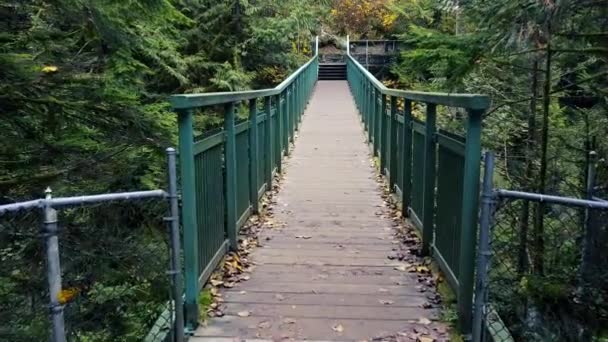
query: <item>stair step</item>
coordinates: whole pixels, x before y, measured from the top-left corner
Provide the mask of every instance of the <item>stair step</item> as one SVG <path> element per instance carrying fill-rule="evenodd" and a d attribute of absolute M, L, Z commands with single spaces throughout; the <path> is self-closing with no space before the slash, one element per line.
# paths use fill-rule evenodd
<path fill-rule="evenodd" d="M 319 64 L 319 80 L 346 80 L 347 73 L 346 70 L 346 64 L 342 63 L 329 63 L 325 64 Z"/>

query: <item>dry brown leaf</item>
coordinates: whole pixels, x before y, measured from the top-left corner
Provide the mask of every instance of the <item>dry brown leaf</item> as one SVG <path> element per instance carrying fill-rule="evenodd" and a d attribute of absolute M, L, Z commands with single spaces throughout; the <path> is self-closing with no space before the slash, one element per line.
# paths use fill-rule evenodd
<path fill-rule="evenodd" d="M 337 325 L 332 326 L 332 330 L 337 331 L 335 332 L 342 333 L 344 331 L 344 327 L 340 324 L 335 324 Z"/>
<path fill-rule="evenodd" d="M 240 317 L 249 317 L 251 313 L 248 311 L 240 311 L 242 312 L 238 312 L 237 315 Z"/>

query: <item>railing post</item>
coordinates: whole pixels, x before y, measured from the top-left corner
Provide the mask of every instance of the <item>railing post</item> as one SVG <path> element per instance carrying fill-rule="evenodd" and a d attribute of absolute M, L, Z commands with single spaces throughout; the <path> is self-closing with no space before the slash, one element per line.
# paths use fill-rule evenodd
<path fill-rule="evenodd" d="M 374 87 L 375 91 L 374 92 L 374 114 L 373 112 L 374 118 L 374 133 L 373 135 L 374 139 L 374 156 L 381 158 L 381 153 L 380 155 L 381 147 L 381 106 L 379 103 L 380 91 Z"/>
<path fill-rule="evenodd" d="M 171 268 L 170 272 L 172 279 L 172 293 L 174 304 L 175 316 L 174 327 L 175 335 L 175 342 L 182 342 L 184 338 L 184 314 L 182 293 L 183 289 L 182 279 L 180 235 L 179 224 L 179 208 L 177 188 L 176 153 L 175 149 L 171 148 L 167 148 L 168 180 L 168 196 L 170 207 L 170 216 L 168 220 L 170 224 L 171 260 Z"/>
<path fill-rule="evenodd" d="M 387 147 L 387 143 L 389 142 L 388 135 L 390 131 L 387 122 L 387 116 L 386 112 L 387 106 L 387 97 L 385 94 L 381 94 L 380 115 L 379 125 L 381 126 L 379 132 L 380 140 L 379 138 L 380 144 L 379 148 L 380 150 L 380 174 L 386 174 L 387 160 L 387 153 L 390 151 Z"/>
<path fill-rule="evenodd" d="M 272 187 L 272 136 L 271 113 L 272 109 L 271 105 L 271 101 L 272 97 L 269 96 L 264 99 L 265 101 L 265 110 L 267 114 L 265 124 L 265 135 L 264 148 L 266 156 L 265 161 L 265 172 L 266 190 L 270 191 Z M 256 191 L 256 204 L 257 202 L 257 189 Z"/>
<path fill-rule="evenodd" d="M 283 148 L 284 146 L 284 155 L 287 156 L 289 155 L 289 140 L 290 142 L 289 135 L 290 135 L 289 130 L 290 121 L 289 120 L 289 86 L 287 86 L 284 92 L 284 104 L 283 102 L 284 109 L 282 112 L 283 131 L 284 143 Z"/>
<path fill-rule="evenodd" d="M 369 96 L 368 119 L 368 142 L 371 144 L 372 148 L 372 155 L 375 156 L 374 149 L 375 151 L 374 147 L 375 141 L 373 141 L 374 125 L 374 112 L 375 108 L 374 101 L 374 96 L 375 88 L 372 87 L 371 82 L 367 82 L 369 83 L 369 90 L 368 88 Z"/>
<path fill-rule="evenodd" d="M 472 300 L 474 281 L 475 247 L 479 194 L 480 161 L 481 151 L 481 122 L 483 110 L 469 110 L 468 113 L 464 165 L 462 211 L 460 245 L 459 276 L 458 307 L 460 327 L 463 333 L 468 334 L 471 332 Z"/>
<path fill-rule="evenodd" d="M 276 141 L 275 142 L 278 149 L 278 152 L 276 156 L 277 160 L 275 161 L 277 166 L 277 172 L 282 174 L 282 144 L 283 140 L 282 135 L 282 112 L 281 95 L 279 94 L 275 96 L 276 118 L 275 137 Z"/>
<path fill-rule="evenodd" d="M 181 176 L 183 242 L 185 273 L 185 311 L 186 315 L 185 319 L 189 329 L 194 329 L 198 324 L 198 296 L 199 286 L 198 282 L 199 272 L 199 261 L 198 230 L 196 216 L 196 197 L 195 192 L 196 186 L 194 164 L 193 139 L 193 109 L 187 109 L 178 111 L 179 143 L 179 152 Z"/>
<path fill-rule="evenodd" d="M 237 209 L 236 192 L 237 188 L 236 169 L 236 146 L 235 123 L 235 105 L 233 101 L 225 105 L 224 122 L 224 128 L 226 136 L 225 151 L 226 197 L 226 210 L 227 214 L 226 227 L 231 249 L 235 251 L 237 250 Z"/>
<path fill-rule="evenodd" d="M 412 163 L 412 116 L 411 112 L 412 108 L 412 104 L 411 100 L 404 99 L 403 126 L 402 136 L 403 156 L 402 186 L 402 213 L 404 217 L 408 217 L 409 212 L 408 210 L 411 198 L 411 185 Z"/>
<path fill-rule="evenodd" d="M 348 57 L 350 54 L 350 42 L 349 35 L 347 35 L 346 38 L 347 54 Z"/>
<path fill-rule="evenodd" d="M 58 236 L 57 213 L 50 203 L 45 203 L 43 210 L 43 216 L 44 220 L 43 229 L 43 236 L 45 245 L 47 268 L 47 277 L 49 290 L 50 302 L 49 306 L 52 323 L 52 342 L 66 342 L 65 330 L 64 311 L 63 305 L 59 301 L 59 295 L 62 290 L 62 285 L 59 246 Z M 46 188 L 46 200 L 51 200 L 52 196 L 52 192 L 50 188 Z"/>
<path fill-rule="evenodd" d="M 422 244 L 422 255 L 429 255 L 429 248 L 433 237 L 434 223 L 434 214 L 435 186 L 436 172 L 435 168 L 436 164 L 436 144 L 435 140 L 436 124 L 436 104 L 427 104 L 425 130 L 424 172 L 423 183 L 423 221 Z"/>
<path fill-rule="evenodd" d="M 389 191 L 394 193 L 397 174 L 397 161 L 398 163 L 397 154 L 397 99 L 395 96 L 391 96 L 390 99 L 389 139 L 388 149 L 388 153 L 389 161 L 388 159 L 389 171 Z"/>
<path fill-rule="evenodd" d="M 258 154 L 259 146 L 257 101 L 257 99 L 250 99 L 249 103 L 249 174 L 250 182 L 249 197 L 253 210 L 256 215 L 259 211 L 258 200 L 258 191 L 259 187 L 258 180 L 259 179 L 258 174 L 259 167 L 258 166 Z M 269 115 L 267 113 L 267 121 Z"/>
<path fill-rule="evenodd" d="M 488 151 L 485 155 L 483 188 L 480 218 L 479 251 L 477 258 L 477 273 L 475 290 L 475 294 L 473 328 L 473 342 L 482 342 L 482 328 L 487 295 L 487 283 L 488 267 L 491 255 L 490 244 L 490 233 L 492 217 L 492 213 L 495 200 L 493 192 L 494 155 Z"/>

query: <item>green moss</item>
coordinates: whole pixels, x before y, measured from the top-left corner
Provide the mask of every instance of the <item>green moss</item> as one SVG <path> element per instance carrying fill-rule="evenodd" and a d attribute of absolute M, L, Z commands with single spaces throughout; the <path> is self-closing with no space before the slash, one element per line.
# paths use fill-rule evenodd
<path fill-rule="evenodd" d="M 213 302 L 213 297 L 209 288 L 205 288 L 200 293 L 198 298 L 199 312 L 199 316 L 200 320 L 205 321 L 208 317 L 207 312 L 210 306 Z"/>

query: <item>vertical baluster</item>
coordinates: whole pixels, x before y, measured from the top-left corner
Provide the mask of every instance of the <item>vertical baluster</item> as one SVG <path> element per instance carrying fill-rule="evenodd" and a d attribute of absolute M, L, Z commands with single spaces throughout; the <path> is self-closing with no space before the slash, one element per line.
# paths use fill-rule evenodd
<path fill-rule="evenodd" d="M 265 172 L 266 190 L 269 191 L 271 190 L 272 182 L 272 158 L 271 160 L 272 152 L 272 138 L 271 115 L 271 101 L 272 97 L 269 96 L 265 98 L 265 110 L 267 114 L 265 124 L 265 135 L 264 148 L 266 156 L 265 161 Z"/>
<path fill-rule="evenodd" d="M 283 136 L 282 127 L 282 111 L 281 94 L 277 94 L 275 97 L 276 119 L 276 124 L 274 132 L 275 138 L 275 143 L 277 147 L 278 153 L 277 153 L 275 162 L 277 167 L 277 172 L 282 174 L 282 159 L 283 139 L 282 134 Z"/>
<path fill-rule="evenodd" d="M 231 249 L 237 251 L 237 206 L 236 193 L 237 189 L 236 160 L 236 146 L 235 123 L 235 105 L 233 101 L 224 106 L 224 127 L 226 136 L 225 149 L 226 191 L 226 206 L 227 216 L 226 227 Z"/>
<path fill-rule="evenodd" d="M 381 126 L 379 131 L 380 141 L 380 174 L 386 174 L 387 161 L 388 157 L 389 150 L 387 146 L 388 140 L 389 142 L 388 136 L 389 130 L 386 110 L 387 108 L 387 98 L 385 94 L 381 94 L 380 115 L 379 125 Z"/>
<path fill-rule="evenodd" d="M 258 122 L 257 103 L 257 99 L 251 99 L 249 103 L 249 167 L 250 189 L 249 193 L 250 201 L 254 213 L 259 213 L 258 198 L 257 194 L 259 189 L 258 178 L 258 148 L 259 144 L 258 133 Z M 266 118 L 268 121 L 268 112 Z"/>
<path fill-rule="evenodd" d="M 481 121 L 484 110 L 469 110 L 468 113 L 464 165 L 462 211 L 460 245 L 459 276 L 458 305 L 459 319 L 461 330 L 465 333 L 470 333 L 472 319 L 471 315 L 472 309 L 472 302 L 474 282 L 474 271 L 477 222 L 479 195 L 481 144 L 480 140 L 481 134 Z"/>
<path fill-rule="evenodd" d="M 402 140 L 403 151 L 402 178 L 402 213 L 404 217 L 408 217 L 408 208 L 410 204 L 411 196 L 412 155 L 412 114 L 411 116 L 412 103 L 410 100 L 404 99 L 404 103 Z"/>
<path fill-rule="evenodd" d="M 435 171 L 436 161 L 436 144 L 435 140 L 436 124 L 436 105 L 432 104 L 427 104 L 425 131 L 424 173 L 423 182 L 423 212 L 422 255 L 429 255 L 429 249 L 431 241 L 433 237 L 434 221 L 434 210 L 436 170 Z"/>
<path fill-rule="evenodd" d="M 185 273 L 185 305 L 186 315 L 185 319 L 189 328 L 193 328 L 197 326 L 198 322 L 198 288 L 199 266 L 199 243 L 198 230 L 196 216 L 196 197 L 195 190 L 196 188 L 195 179 L 193 143 L 193 109 L 178 110 L 179 146 L 179 153 L 182 187 L 182 210 L 183 242 Z"/>
<path fill-rule="evenodd" d="M 398 124 L 397 119 L 397 98 L 394 96 L 390 96 L 390 107 L 389 130 L 388 158 L 389 170 L 389 191 L 393 192 L 395 188 L 396 179 L 397 175 L 397 128 Z"/>

